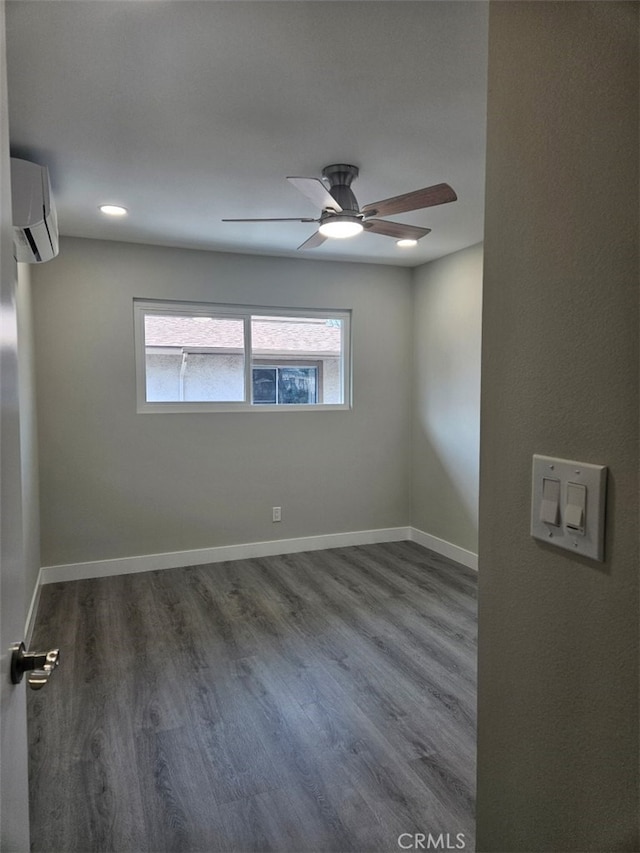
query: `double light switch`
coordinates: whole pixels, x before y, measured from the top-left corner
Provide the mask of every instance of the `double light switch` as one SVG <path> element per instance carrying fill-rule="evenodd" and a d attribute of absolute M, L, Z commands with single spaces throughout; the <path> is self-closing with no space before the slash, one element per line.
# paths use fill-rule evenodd
<path fill-rule="evenodd" d="M 562 513 L 561 506 L 562 484 L 560 480 L 552 477 L 543 477 L 542 484 L 542 498 L 540 508 L 540 521 L 554 527 L 560 527 L 564 517 L 564 525 L 569 531 L 583 536 L 585 532 L 587 490 L 585 485 L 571 482 L 566 482 L 566 502 Z"/>
<path fill-rule="evenodd" d="M 535 454 L 533 460 L 531 535 L 556 546 L 602 561 L 604 557 L 604 523 L 605 513 L 606 467 L 543 456 Z"/>

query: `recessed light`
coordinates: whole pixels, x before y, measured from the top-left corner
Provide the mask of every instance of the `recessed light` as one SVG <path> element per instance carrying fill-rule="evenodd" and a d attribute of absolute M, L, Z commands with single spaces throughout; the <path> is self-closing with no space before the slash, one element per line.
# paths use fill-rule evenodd
<path fill-rule="evenodd" d="M 401 239 L 396 242 L 396 245 L 400 247 L 412 247 L 417 245 L 417 240 L 413 239 Z"/>
<path fill-rule="evenodd" d="M 109 216 L 113 216 L 117 217 L 126 215 L 128 211 L 124 207 L 117 205 L 108 204 L 104 204 L 99 206 L 99 210 L 104 214 Z"/>

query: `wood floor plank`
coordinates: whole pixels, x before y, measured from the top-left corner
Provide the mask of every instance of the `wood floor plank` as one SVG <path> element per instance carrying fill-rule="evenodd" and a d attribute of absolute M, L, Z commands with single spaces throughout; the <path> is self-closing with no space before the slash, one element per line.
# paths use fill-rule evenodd
<path fill-rule="evenodd" d="M 473 850 L 475 750 L 475 574 L 413 543 L 399 542 L 278 556 L 52 585 L 43 588 L 33 644 L 62 647 L 62 665 L 42 693 L 28 692 L 32 850 L 46 853 L 109 851 L 116 853 L 162 853 L 170 851 L 385 853 L 397 850 L 401 832 L 465 833 L 466 851 Z"/>
<path fill-rule="evenodd" d="M 358 643 L 362 644 L 367 669 L 374 667 L 388 669 L 386 681 L 394 684 L 394 691 L 400 690 L 399 677 L 415 691 L 432 701 L 444 704 L 452 715 L 462 717 L 474 726 L 475 700 L 459 683 L 457 692 L 446 671 L 431 657 L 417 655 L 414 647 L 398 638 L 398 642 L 388 638 L 389 633 L 384 612 L 380 610 L 372 610 L 360 601 L 357 596 L 340 584 L 327 565 L 325 573 L 306 578 L 308 582 L 324 593 L 326 607 L 342 621 L 342 630 L 354 633 L 348 647 L 356 648 Z M 330 552 L 323 552 L 318 559 L 328 563 L 331 559 Z"/>

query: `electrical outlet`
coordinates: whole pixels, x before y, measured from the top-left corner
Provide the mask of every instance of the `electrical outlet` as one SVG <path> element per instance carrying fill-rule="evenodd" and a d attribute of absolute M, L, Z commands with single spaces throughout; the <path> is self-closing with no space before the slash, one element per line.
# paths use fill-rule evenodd
<path fill-rule="evenodd" d="M 272 510 L 272 521 L 275 522 L 280 522 L 282 519 L 281 511 L 281 507 L 273 507 Z"/>

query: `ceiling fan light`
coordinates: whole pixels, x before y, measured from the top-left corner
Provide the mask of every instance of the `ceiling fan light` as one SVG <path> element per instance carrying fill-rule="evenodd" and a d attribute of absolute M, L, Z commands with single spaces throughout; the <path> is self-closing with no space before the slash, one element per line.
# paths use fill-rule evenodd
<path fill-rule="evenodd" d="M 413 239 L 406 238 L 396 241 L 396 246 L 404 248 L 412 247 L 417 245 L 417 240 Z"/>
<path fill-rule="evenodd" d="M 318 231 L 325 237 L 342 239 L 354 236 L 363 231 L 363 224 L 355 217 L 333 217 L 328 220 L 320 224 Z"/>

